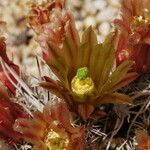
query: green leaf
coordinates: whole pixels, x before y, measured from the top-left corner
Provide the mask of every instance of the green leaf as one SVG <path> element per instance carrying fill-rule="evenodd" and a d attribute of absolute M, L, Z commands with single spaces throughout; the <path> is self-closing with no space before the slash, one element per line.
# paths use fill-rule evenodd
<path fill-rule="evenodd" d="M 63 93 L 61 90 L 61 88 L 57 85 L 58 84 L 53 81 L 50 82 L 50 81 L 47 82 L 41 82 L 39 85 L 45 89 L 49 90 L 50 92 L 54 94 L 58 97 L 62 99 L 64 98 Z"/>
<path fill-rule="evenodd" d="M 58 78 L 63 84 L 64 85 L 68 87 L 69 87 L 68 82 L 67 75 L 68 71 L 68 67 L 66 62 L 64 58 L 63 56 L 62 58 L 63 53 L 62 55 L 62 50 L 53 43 L 49 43 L 48 46 L 49 44 L 49 56 L 48 65 L 49 65 L 51 69 Z"/>
<path fill-rule="evenodd" d="M 101 61 L 100 56 L 102 49 L 102 44 L 97 44 L 99 45 L 96 45 L 91 53 L 89 64 L 89 67 L 90 75 L 94 81 L 95 83 L 96 81 L 96 74 L 97 70 L 99 74 L 100 73 L 99 69 L 96 69 L 100 67 L 98 66 L 101 65 Z"/>
<path fill-rule="evenodd" d="M 114 50 L 114 46 L 112 45 L 104 45 L 103 50 L 104 51 L 105 49 L 105 52 L 102 53 L 106 53 L 105 54 L 101 68 L 99 75 L 100 74 L 98 77 L 99 77 L 97 81 L 99 83 L 98 87 L 98 91 L 102 86 L 108 79 L 110 75 L 111 70 L 112 72 L 112 68 L 114 65 L 114 55 L 115 51 Z"/>
<path fill-rule="evenodd" d="M 135 63 L 132 61 L 126 61 L 124 62 L 116 68 L 117 69 L 113 72 L 112 73 L 106 82 L 100 89 L 99 93 L 100 95 L 105 93 L 106 92 L 107 92 L 111 89 L 113 85 L 120 81 L 124 78 L 126 74 L 131 68 L 130 67 Z"/>
<path fill-rule="evenodd" d="M 79 113 L 85 121 L 87 120 L 90 115 L 94 110 L 94 107 L 92 105 L 88 104 L 80 104 L 78 107 L 78 111 Z"/>
<path fill-rule="evenodd" d="M 80 62 L 79 60 L 80 63 L 83 58 L 82 64 L 78 63 L 78 66 L 82 65 L 81 66 L 89 67 L 90 65 L 90 60 L 91 54 L 94 50 L 95 46 L 96 45 L 98 44 L 97 39 L 97 37 L 91 26 L 85 30 L 82 36 L 82 38 L 81 45 L 85 45 L 80 47 L 84 49 L 83 50 L 81 49 L 79 50 L 83 52 L 84 53 L 79 52 L 78 55 L 78 56 L 80 60 Z"/>
<path fill-rule="evenodd" d="M 88 47 L 88 43 L 85 43 L 81 45 L 79 50 L 77 60 L 76 59 L 77 63 L 77 69 L 83 67 L 88 67 L 88 61 L 89 53 L 87 53 Z"/>
<path fill-rule="evenodd" d="M 77 50 L 78 49 L 74 49 L 71 41 L 68 37 L 65 37 L 63 43 L 62 53 L 61 57 L 63 57 L 65 62 L 66 62 L 66 66 L 68 69 L 67 78 L 69 74 L 70 78 L 67 80 L 71 80 L 72 79 L 69 79 L 73 77 L 75 73 L 74 71 L 76 67 Z"/>
<path fill-rule="evenodd" d="M 59 56 L 60 58 L 61 49 L 55 44 L 51 42 L 46 43 L 48 44 L 48 52 L 49 58 L 48 63 L 52 61 L 50 60 L 54 60 L 58 58 Z"/>
<path fill-rule="evenodd" d="M 127 104 L 131 105 L 132 103 L 132 99 L 126 95 L 122 94 L 115 92 L 117 93 L 112 93 L 104 95 L 102 98 L 97 99 L 97 103 L 100 104 L 110 103 L 117 104 Z"/>
<path fill-rule="evenodd" d="M 91 26 L 87 28 L 84 32 L 82 36 L 82 40 L 81 43 L 84 44 L 85 43 L 89 43 L 90 47 L 92 48 L 99 43 L 97 41 L 97 36 Z"/>
<path fill-rule="evenodd" d="M 66 31 L 66 38 L 67 36 L 70 40 L 72 44 L 73 48 L 78 49 L 78 48 L 80 44 L 80 40 L 78 32 L 75 26 L 75 24 L 74 19 L 72 14 L 70 12 L 69 17 L 71 18 L 67 23 L 65 27 Z"/>
<path fill-rule="evenodd" d="M 134 72 L 130 73 L 127 73 L 127 74 L 122 80 L 118 82 L 114 85 L 112 86 L 111 91 L 115 91 L 115 90 L 119 89 L 124 86 L 127 85 L 136 79 L 136 78 L 140 75 Z"/>

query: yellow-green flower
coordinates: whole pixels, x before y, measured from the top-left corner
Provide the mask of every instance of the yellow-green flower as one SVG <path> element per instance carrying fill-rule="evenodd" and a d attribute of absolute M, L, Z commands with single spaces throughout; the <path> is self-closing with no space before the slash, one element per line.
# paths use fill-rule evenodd
<path fill-rule="evenodd" d="M 18 118 L 15 121 L 14 126 L 14 130 L 18 132 L 16 133 L 21 133 L 22 137 L 23 138 L 28 142 L 33 144 L 34 148 L 32 149 L 41 150 L 84 150 L 84 128 L 83 126 L 79 127 L 73 127 L 73 126 L 70 121 L 70 117 L 71 115 L 65 103 L 60 101 L 57 98 L 53 103 L 49 102 L 46 105 L 43 110 L 43 112 L 38 112 L 38 111 L 34 113 L 33 118 L 28 119 Z"/>
<path fill-rule="evenodd" d="M 45 78 L 46 82 L 41 83 L 42 86 L 55 94 L 66 101 L 72 111 L 77 111 L 85 118 L 87 118 L 97 105 L 105 103 L 113 103 L 130 104 L 132 100 L 127 96 L 116 92 L 117 89 L 127 84 L 137 77 L 137 74 L 133 73 L 126 73 L 131 69 L 129 68 L 133 65 L 133 61 L 126 61 L 116 68 L 114 64 L 114 54 L 115 52 L 113 42 L 115 38 L 115 33 L 111 33 L 107 38 L 104 43 L 100 44 L 98 43 L 96 35 L 90 26 L 83 34 L 81 40 L 72 22 L 68 22 L 65 29 L 66 29 L 63 40 L 62 47 L 58 47 L 57 44 L 53 43 L 50 41 L 47 43 L 49 47 L 48 54 L 49 52 L 49 58 L 47 62 L 51 69 L 58 78 L 60 80 L 55 81 L 47 77 Z"/>

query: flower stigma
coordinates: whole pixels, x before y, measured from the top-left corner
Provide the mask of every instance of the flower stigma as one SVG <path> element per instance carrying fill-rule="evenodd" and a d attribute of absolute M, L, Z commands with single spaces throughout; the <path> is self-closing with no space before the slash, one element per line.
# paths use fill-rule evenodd
<path fill-rule="evenodd" d="M 84 68 L 79 68 L 77 71 L 77 77 L 81 80 L 83 80 L 87 78 L 88 76 L 88 74 L 89 72 L 87 67 L 82 67 Z"/>

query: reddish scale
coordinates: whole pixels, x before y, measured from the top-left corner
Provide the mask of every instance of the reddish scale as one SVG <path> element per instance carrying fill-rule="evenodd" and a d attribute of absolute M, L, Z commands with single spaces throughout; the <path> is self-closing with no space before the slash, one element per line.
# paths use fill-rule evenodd
<path fill-rule="evenodd" d="M 42 52 L 43 58 L 47 63 L 49 59 L 49 58 L 47 53 L 43 51 Z"/>
<path fill-rule="evenodd" d="M 43 10 L 39 7 L 35 5 L 34 4 L 30 13 L 33 14 L 28 17 L 29 23 L 30 24 L 32 24 L 32 27 L 36 30 L 37 34 L 39 31 L 42 31 L 42 25 L 46 23 L 48 23 L 49 19 L 49 14 L 48 10 L 44 9 L 46 10 Z"/>
<path fill-rule="evenodd" d="M 150 31 L 147 31 L 149 29 L 150 30 L 150 26 L 147 30 L 147 27 L 146 30 L 143 26 L 144 29 L 140 28 L 136 33 L 130 34 L 126 38 L 124 35 L 120 35 L 117 48 L 116 55 L 116 59 L 117 65 L 119 65 L 126 60 L 130 60 L 128 59 L 135 61 L 135 66 L 134 64 L 132 72 L 133 71 L 135 71 L 139 73 L 143 73 L 149 71 L 150 69 L 150 43 L 148 43 L 150 39 L 150 37 L 148 40 L 148 35 Z"/>
<path fill-rule="evenodd" d="M 5 39 L 4 37 L 0 37 L 0 56 L 5 62 L 5 64 L 6 62 L 8 66 L 16 72 L 16 74 L 19 74 L 19 67 L 16 65 L 11 61 L 9 59 L 7 56 L 6 51 L 6 46 Z M 15 94 L 15 92 L 16 88 L 12 84 L 7 77 L 3 69 L 2 68 L 1 64 L 0 66 L 0 80 L 8 89 L 11 93 Z M 15 84 L 17 84 L 17 82 L 13 76 L 12 76 L 10 72 L 7 71 L 8 75 Z"/>
<path fill-rule="evenodd" d="M 116 55 L 116 61 L 117 65 L 119 65 L 126 60 L 131 60 L 135 61 L 135 65 L 133 67 L 132 71 L 134 71 L 140 73 L 144 73 L 150 71 L 150 25 L 150 21 L 149 10 L 150 2 L 146 0 L 128 0 L 130 1 L 123 0 L 122 3 L 122 19 L 116 19 L 114 23 L 118 28 L 120 30 L 120 34 L 118 38 L 117 48 Z"/>
<path fill-rule="evenodd" d="M 8 89 L 11 93 L 15 94 L 15 92 L 16 88 L 14 86 L 9 80 L 3 70 L 1 66 L 0 67 L 0 80 Z M 13 69 L 18 75 L 19 73 L 19 67 L 11 62 L 9 63 L 7 63 L 11 69 Z M 16 79 L 12 76 L 10 72 L 6 72 L 8 73 L 8 75 L 15 84 L 17 84 L 17 83 Z"/>
<path fill-rule="evenodd" d="M 56 0 L 58 1 L 54 1 L 40 4 L 34 4 L 28 16 L 28 21 L 31 27 L 36 32 L 37 36 L 37 40 L 40 45 L 42 49 L 42 51 L 43 59 L 47 62 L 49 61 L 48 56 L 49 55 L 48 52 L 49 46 L 48 48 L 48 43 L 51 42 L 56 44 L 57 42 L 57 46 L 61 47 L 62 45 L 63 38 L 64 34 L 66 31 L 66 27 L 68 23 L 68 22 L 72 22 L 72 17 L 71 17 L 69 12 L 68 12 L 64 14 L 59 12 L 62 9 L 66 6 L 65 5 L 66 0 Z M 50 24 L 52 23 L 56 25 L 51 25 L 56 27 L 52 28 Z M 53 20 L 53 19 L 55 15 L 55 20 Z M 55 9 L 57 10 L 55 14 Z M 59 14 L 58 13 L 58 12 L 61 13 Z"/>
<path fill-rule="evenodd" d="M 15 142 L 20 139 L 21 135 L 21 134 L 13 130 L 13 125 L 16 119 L 21 118 L 29 118 L 29 115 L 26 113 L 25 112 L 21 106 L 15 103 L 9 101 L 5 99 L 0 99 L 0 135 L 1 135 L 0 137 L 5 140 L 10 144 L 13 144 L 11 143 Z"/>

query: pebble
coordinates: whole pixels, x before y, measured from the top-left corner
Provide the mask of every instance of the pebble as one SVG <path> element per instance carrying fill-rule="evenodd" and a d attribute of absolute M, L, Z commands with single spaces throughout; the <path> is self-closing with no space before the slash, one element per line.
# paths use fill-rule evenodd
<path fill-rule="evenodd" d="M 102 41 L 104 40 L 107 34 L 111 31 L 112 27 L 111 22 L 116 18 L 118 18 L 119 14 L 119 8 L 120 4 L 119 1 L 121 0 L 71 0 L 69 1 L 68 1 L 70 9 L 71 9 L 75 16 L 76 21 L 77 29 L 79 29 L 80 33 L 89 26 L 92 25 L 92 28 L 93 26 L 95 31 L 98 35 L 98 38 Z"/>
<path fill-rule="evenodd" d="M 113 21 L 118 12 L 118 10 L 111 6 L 108 6 L 108 7 L 103 10 L 104 11 L 99 12 L 98 16 L 97 14 L 97 19 L 99 19 L 101 21 Z"/>
<path fill-rule="evenodd" d="M 93 1 L 93 7 L 98 10 L 101 10 L 106 7 L 107 3 L 105 0 L 97 0 Z"/>
<path fill-rule="evenodd" d="M 97 22 L 95 18 L 91 16 L 87 16 L 89 17 L 85 18 L 84 23 L 86 26 L 90 26 L 90 25 L 94 27 L 96 26 Z"/>
<path fill-rule="evenodd" d="M 99 27 L 99 31 L 101 34 L 105 36 L 109 33 L 110 29 L 111 28 L 109 23 L 107 22 L 103 22 Z"/>

